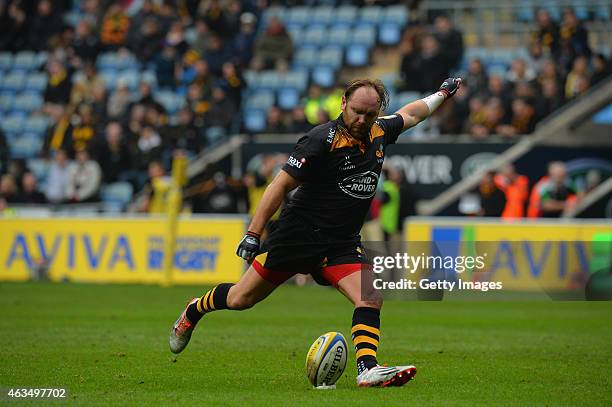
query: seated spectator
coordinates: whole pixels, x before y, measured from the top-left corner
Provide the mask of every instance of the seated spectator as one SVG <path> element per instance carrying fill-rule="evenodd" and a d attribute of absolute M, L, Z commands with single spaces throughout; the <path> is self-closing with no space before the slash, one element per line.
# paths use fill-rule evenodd
<path fill-rule="evenodd" d="M 76 152 L 76 160 L 68 165 L 68 179 L 66 185 L 66 195 L 68 200 L 73 203 L 95 202 L 99 199 L 98 195 L 102 179 L 102 175 L 100 167 L 98 163 L 91 159 L 87 150 L 84 149 Z"/>
<path fill-rule="evenodd" d="M 534 37 L 534 42 L 540 44 L 544 53 L 556 59 L 559 57 L 559 44 L 560 40 L 559 27 L 551 18 L 549 12 L 545 9 L 539 9 L 536 16 L 537 28 L 533 35 Z"/>
<path fill-rule="evenodd" d="M 501 76 L 496 74 L 489 76 L 487 91 L 485 93 L 486 98 L 495 98 L 501 101 L 504 112 L 510 108 L 511 100 L 511 93 Z"/>
<path fill-rule="evenodd" d="M 130 26 L 130 19 L 121 8 L 118 4 L 114 4 L 109 7 L 104 16 L 101 23 L 100 42 L 103 47 L 110 50 L 116 50 L 125 44 Z"/>
<path fill-rule="evenodd" d="M 117 83 L 117 87 L 110 96 L 106 107 L 107 111 L 108 117 L 113 120 L 123 119 L 127 112 L 129 106 L 132 101 L 132 94 L 129 89 L 125 81 L 120 79 Z"/>
<path fill-rule="evenodd" d="M 239 68 L 244 68 L 248 67 L 253 56 L 253 52 L 256 36 L 256 25 L 257 19 L 255 15 L 249 12 L 241 13 L 240 20 L 240 27 L 239 31 L 232 41 L 232 46 L 234 57 Z"/>
<path fill-rule="evenodd" d="M 580 56 L 590 58 L 591 52 L 588 42 L 588 31 L 579 21 L 574 11 L 570 8 L 566 8 L 563 13 L 562 21 L 560 29 L 560 63 L 564 68 L 569 69 L 575 59 Z"/>
<path fill-rule="evenodd" d="M 565 164 L 561 162 L 552 162 L 549 167 L 549 180 L 541 186 L 540 193 L 540 205 L 543 217 L 548 218 L 559 218 L 564 212 L 573 207 L 576 202 L 579 192 L 571 179 L 567 177 Z"/>
<path fill-rule="evenodd" d="M 506 197 L 503 191 L 499 189 L 494 181 L 494 172 L 485 172 L 479 185 L 478 192 L 480 199 L 480 204 L 481 208 L 478 214 L 479 216 L 490 217 L 500 217 L 503 213 L 506 202 Z"/>
<path fill-rule="evenodd" d="M 112 183 L 120 180 L 121 172 L 128 170 L 131 166 L 129 150 L 123 139 L 123 130 L 121 125 L 115 121 L 111 121 L 106 126 L 102 145 L 98 147 L 98 155 L 97 160 L 99 163 L 102 171 L 104 183 Z"/>
<path fill-rule="evenodd" d="M 55 36 L 59 35 L 62 30 L 62 14 L 54 9 L 54 4 L 49 0 L 40 0 L 36 7 L 36 14 L 32 17 L 29 25 L 30 27 L 30 48 L 39 51 L 46 50 L 54 39 Z"/>
<path fill-rule="evenodd" d="M 15 178 L 10 174 L 5 174 L 0 177 L 0 198 L 4 200 L 5 202 L 9 204 L 18 202 L 18 193 Z"/>
<path fill-rule="evenodd" d="M 612 74 L 612 67 L 609 60 L 607 60 L 603 54 L 594 54 L 592 58 L 592 73 L 590 79 L 590 86 L 594 86 L 596 84 L 600 82 L 611 74 Z"/>
<path fill-rule="evenodd" d="M 504 192 L 506 199 L 506 203 L 502 214 L 502 218 L 507 219 L 521 218 L 525 216 L 525 208 L 529 190 L 529 181 L 527 177 L 516 172 L 514 165 L 510 164 L 506 164 L 497 175 L 495 175 L 494 180 L 498 188 Z"/>
<path fill-rule="evenodd" d="M 36 178 L 32 172 L 28 172 L 23 175 L 22 181 L 22 189 L 15 202 L 23 204 L 44 204 L 48 202 L 44 194 L 38 190 Z"/>
<path fill-rule="evenodd" d="M 488 76 L 483 66 L 482 61 L 478 58 L 474 58 L 469 62 L 467 74 L 464 79 L 465 79 L 465 84 L 467 84 L 474 93 L 481 93 L 487 89 L 488 80 Z"/>
<path fill-rule="evenodd" d="M 230 62 L 225 62 L 222 67 L 222 75 L 217 84 L 224 90 L 227 96 L 233 103 L 236 111 L 238 111 L 240 107 L 242 94 L 243 90 L 246 86 L 244 79 L 234 64 Z"/>
<path fill-rule="evenodd" d="M 547 80 L 551 80 L 557 82 L 561 82 L 561 77 L 558 70 L 556 63 L 552 60 L 549 59 L 544 62 L 541 72 L 538 74 L 537 81 L 540 86 L 541 86 L 543 82 Z"/>
<path fill-rule="evenodd" d="M 588 79 L 589 75 L 588 70 L 588 61 L 586 57 L 582 56 L 575 59 L 574 63 L 572 65 L 572 69 L 567 76 L 565 84 L 565 98 L 569 100 L 574 98 L 585 92 L 589 86 Z"/>
<path fill-rule="evenodd" d="M 269 20 L 266 29 L 257 38 L 255 43 L 254 56 L 255 69 L 273 69 L 279 60 L 283 60 L 287 61 L 291 60 L 293 53 L 293 42 L 284 25 L 276 16 L 272 16 Z"/>
<path fill-rule="evenodd" d="M 61 149 L 55 150 L 55 155 L 53 159 L 53 163 L 50 165 L 46 181 L 45 192 L 45 196 L 50 203 L 57 204 L 65 202 L 68 198 L 66 187 L 70 178 L 68 156 L 65 150 Z"/>
<path fill-rule="evenodd" d="M 140 97 L 137 101 L 137 103 L 142 105 L 146 108 L 153 108 L 157 111 L 161 113 L 165 113 L 165 110 L 161 103 L 157 101 L 153 95 L 152 90 L 151 84 L 143 80 L 139 85 L 139 91 Z"/>
<path fill-rule="evenodd" d="M 470 102 L 470 119 L 468 122 L 470 134 L 477 138 L 484 138 L 491 134 L 495 133 L 497 128 L 502 122 L 504 118 L 504 112 L 502 104 L 500 100 L 496 98 L 490 98 L 484 106 L 479 106 L 478 102 L 474 103 Z M 474 118 L 472 120 L 472 114 L 474 114 Z"/>
<path fill-rule="evenodd" d="M 307 119 L 310 124 L 314 125 L 318 124 L 318 116 L 317 118 L 318 111 L 324 108 L 324 102 L 325 98 L 323 94 L 322 89 L 318 86 L 314 84 L 309 86 L 307 97 L 305 101 L 304 108 L 305 115 Z"/>
<path fill-rule="evenodd" d="M 137 210 L 140 212 L 155 214 L 159 214 L 166 213 L 168 209 L 168 194 L 171 184 L 171 178 L 167 176 L 165 170 L 161 161 L 155 160 L 148 164 L 147 172 L 149 178 L 143 189 L 142 199 L 137 204 Z"/>
<path fill-rule="evenodd" d="M 6 7 L 6 13 L 1 20 L 0 29 L 0 49 L 15 52 L 17 52 L 28 47 L 28 22 L 26 18 L 26 12 L 22 2 L 14 1 L 9 2 L 4 2 L 4 7 Z"/>
<path fill-rule="evenodd" d="M 433 33 L 440 47 L 440 53 L 444 62 L 444 77 L 448 76 L 449 71 L 456 68 L 462 59 L 463 53 L 463 40 L 462 33 L 455 28 L 451 20 L 446 15 L 438 15 L 434 21 L 434 28 Z"/>
<path fill-rule="evenodd" d="M 93 64 L 95 61 L 100 51 L 100 45 L 98 39 L 94 34 L 92 26 L 90 22 L 86 20 L 80 20 L 76 27 L 76 34 L 71 46 L 75 56 L 79 59 L 79 65 Z"/>
<path fill-rule="evenodd" d="M 224 90 L 218 86 L 213 89 L 211 103 L 209 108 L 205 115 L 205 119 L 206 127 L 220 127 L 228 131 L 234 122 L 237 112 L 235 109 L 233 101 L 227 97 Z"/>
<path fill-rule="evenodd" d="M 178 114 L 178 120 L 176 125 L 165 126 L 163 129 L 162 135 L 164 146 L 171 151 L 179 149 L 191 152 L 193 154 L 198 154 L 203 148 L 203 142 L 199 130 L 194 124 L 194 119 L 193 112 L 188 108 L 183 108 Z"/>
<path fill-rule="evenodd" d="M 229 35 L 228 26 L 228 22 L 226 17 L 226 13 L 220 1 L 221 0 L 209 0 L 211 1 L 200 2 L 198 13 L 203 20 L 213 33 L 220 37 L 225 37 Z"/>
<path fill-rule="evenodd" d="M 94 100 L 93 91 L 95 86 L 100 85 L 104 86 L 104 80 L 102 76 L 98 74 L 94 64 L 92 63 L 85 63 L 83 70 L 84 75 L 73 82 L 70 98 L 70 102 L 74 105 L 81 103 L 90 103 Z"/>
<path fill-rule="evenodd" d="M 533 132 L 535 128 L 535 111 L 533 107 L 527 103 L 525 99 L 517 98 L 512 103 L 512 111 L 509 120 L 505 121 L 500 125 L 496 127 L 496 132 L 505 137 L 512 137 L 519 135 L 529 134 Z"/>
<path fill-rule="evenodd" d="M 221 37 L 217 36 L 212 36 L 208 45 L 208 47 L 203 55 L 206 61 L 211 72 L 216 76 L 220 76 L 222 73 L 222 66 L 230 57 L 229 53 L 225 47 Z"/>
<path fill-rule="evenodd" d="M 309 131 L 313 127 L 307 120 L 304 112 L 304 108 L 301 106 L 297 106 L 292 110 L 290 124 L 288 128 L 288 133 L 305 133 Z"/>
<path fill-rule="evenodd" d="M 70 78 L 71 73 L 59 60 L 52 58 L 47 65 L 48 77 L 48 83 L 43 95 L 45 102 L 53 104 L 59 104 L 66 105 L 69 101 L 72 87 L 71 76 Z"/>
<path fill-rule="evenodd" d="M 177 53 L 175 48 L 167 44 L 165 44 L 159 56 L 155 60 L 155 68 L 158 85 L 163 88 L 175 88 L 175 77 Z"/>
<path fill-rule="evenodd" d="M 162 159 L 162 141 L 160 136 L 154 128 L 150 126 L 145 126 L 140 133 L 136 147 L 135 157 L 136 169 L 141 170 L 148 169 L 149 164 L 153 161 Z"/>
<path fill-rule="evenodd" d="M 52 121 L 52 125 L 47 129 L 43 146 L 42 155 L 46 157 L 61 149 L 66 150 L 71 149 L 72 137 L 72 131 L 73 127 L 71 123 L 71 111 L 62 105 L 52 105 L 47 108 L 48 113 Z"/>
<path fill-rule="evenodd" d="M 563 103 L 563 97 L 557 81 L 551 79 L 547 79 L 541 83 L 541 91 L 535 102 L 535 110 L 536 120 L 539 121 L 561 107 Z"/>
<path fill-rule="evenodd" d="M 283 122 L 282 113 L 280 109 L 276 105 L 269 108 L 267 115 L 267 125 L 264 131 L 266 133 L 273 134 L 277 134 L 286 133 L 287 128 Z"/>
<path fill-rule="evenodd" d="M 180 20 L 172 23 L 165 37 L 164 43 L 166 46 L 170 46 L 174 48 L 178 55 L 183 55 L 187 50 L 189 46 L 185 39 L 185 34 L 183 24 Z"/>
<path fill-rule="evenodd" d="M 211 38 L 214 34 L 210 32 L 208 25 L 202 20 L 197 20 L 195 23 L 196 34 L 196 38 L 192 44 L 192 48 L 200 55 L 204 55 L 209 46 Z"/>
<path fill-rule="evenodd" d="M 514 60 L 513 59 L 510 70 L 508 71 L 506 79 L 509 85 L 514 88 L 520 83 L 531 82 L 536 78 L 536 73 L 533 68 L 529 67 L 523 59 L 518 58 Z"/>
<path fill-rule="evenodd" d="M 415 90 L 423 93 L 432 92 L 436 90 L 448 75 L 448 71 L 446 66 L 445 57 L 441 52 L 439 44 L 436 38 L 431 35 L 426 35 L 423 39 L 421 45 L 421 50 L 417 64 L 416 73 L 418 82 Z"/>
<path fill-rule="evenodd" d="M 68 145 L 68 152 L 72 157 L 78 151 L 90 148 L 93 146 L 96 125 L 91 105 L 82 104 L 77 107 L 77 113 L 72 117 L 73 126 L 71 134 L 71 141 Z"/>
<path fill-rule="evenodd" d="M 544 54 L 542 46 L 539 42 L 532 42 L 528 49 L 529 55 L 526 61 L 527 66 L 531 68 L 538 74 L 542 71 L 544 64 L 548 59 Z"/>

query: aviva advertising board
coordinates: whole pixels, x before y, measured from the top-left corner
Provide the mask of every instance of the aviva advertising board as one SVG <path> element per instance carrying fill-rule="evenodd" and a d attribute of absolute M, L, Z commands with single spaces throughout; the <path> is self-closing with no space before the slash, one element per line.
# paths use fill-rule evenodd
<path fill-rule="evenodd" d="M 161 283 L 164 278 L 164 236 L 167 228 L 165 218 L 67 218 L 33 219 L 9 218 L 0 220 L 0 281 L 24 281 L 30 278 L 33 270 L 45 268 L 51 281 L 68 281 L 114 283 Z M 244 268 L 244 263 L 235 254 L 235 248 L 245 232 L 245 218 L 179 218 L 171 282 L 178 284 L 210 284 L 225 281 L 237 281 Z"/>
<path fill-rule="evenodd" d="M 540 221 L 506 222 L 498 220 L 482 220 L 430 218 L 413 218 L 406 222 L 404 239 L 407 243 L 409 253 L 411 244 L 420 251 L 425 247 L 428 255 L 435 251 L 450 256 L 485 255 L 485 267 L 482 273 L 473 270 L 461 276 L 462 280 L 498 281 L 503 282 L 504 289 L 527 290 L 569 290 L 582 287 L 590 274 L 601 268 L 609 268 L 612 254 L 612 222 L 608 220 L 596 220 L 585 222 Z"/>

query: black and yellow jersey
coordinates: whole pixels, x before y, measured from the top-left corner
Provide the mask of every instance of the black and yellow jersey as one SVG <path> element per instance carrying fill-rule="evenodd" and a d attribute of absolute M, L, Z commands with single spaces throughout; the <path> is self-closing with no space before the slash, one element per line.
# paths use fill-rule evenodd
<path fill-rule="evenodd" d="M 344 240 L 358 236 L 376 191 L 378 181 L 384 160 L 386 146 L 395 143 L 403 127 L 403 118 L 398 114 L 378 118 L 372 127 L 368 139 L 363 142 L 351 136 L 342 120 L 342 116 L 335 120 L 314 128 L 298 141 L 283 170 L 302 182 L 284 210 L 297 216 L 334 239 Z"/>

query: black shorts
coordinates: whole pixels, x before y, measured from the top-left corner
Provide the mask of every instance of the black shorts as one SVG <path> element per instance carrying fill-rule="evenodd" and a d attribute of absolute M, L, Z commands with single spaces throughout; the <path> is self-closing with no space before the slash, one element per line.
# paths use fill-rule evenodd
<path fill-rule="evenodd" d="M 359 237 L 340 238 L 306 223 L 296 215 L 288 211 L 284 211 L 281 217 L 262 246 L 262 253 L 258 255 L 253 263 L 254 267 L 263 278 L 278 285 L 297 273 L 306 274 L 311 274 L 318 283 L 328 285 L 336 285 L 340 278 L 359 270 L 363 264 L 370 264 L 366 256 Z"/>

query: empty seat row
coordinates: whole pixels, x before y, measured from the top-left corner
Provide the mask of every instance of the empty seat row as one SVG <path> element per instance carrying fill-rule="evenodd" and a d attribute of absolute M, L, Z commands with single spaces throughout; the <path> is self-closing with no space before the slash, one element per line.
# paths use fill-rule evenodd
<path fill-rule="evenodd" d="M 47 59 L 47 53 L 43 51 L 37 53 L 33 51 L 21 51 L 15 54 L 8 52 L 0 52 L 0 70 L 4 70 L 6 71 L 11 69 L 16 70 L 24 71 L 37 70 L 42 66 Z"/>
<path fill-rule="evenodd" d="M 307 25 L 313 23 L 330 24 L 341 23 L 352 24 L 356 22 L 374 24 L 396 23 L 404 26 L 408 20 L 409 12 L 408 8 L 403 5 L 397 5 L 385 7 L 376 6 L 364 7 L 360 8 L 352 5 L 344 5 L 339 7 L 323 6 L 313 7 L 301 6 L 288 8 L 278 7 L 272 7 L 266 10 L 263 17 L 264 23 L 268 21 L 270 17 L 275 16 L 282 20 L 285 24 L 298 24 Z"/>
<path fill-rule="evenodd" d="M 6 71 L 3 75 L 0 75 L 0 91 L 7 91 L 14 92 L 22 90 L 42 91 L 46 88 L 48 80 L 47 74 L 44 72 L 33 72 L 27 73 L 23 71 L 13 71 Z"/>

